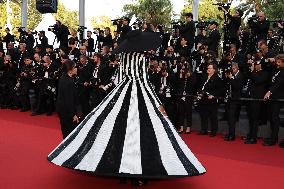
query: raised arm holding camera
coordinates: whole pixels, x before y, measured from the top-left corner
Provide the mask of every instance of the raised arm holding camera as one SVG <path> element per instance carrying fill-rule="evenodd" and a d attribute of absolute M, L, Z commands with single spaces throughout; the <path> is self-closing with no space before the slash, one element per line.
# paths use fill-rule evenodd
<path fill-rule="evenodd" d="M 241 18 L 243 15 L 243 11 L 239 9 L 237 10 L 236 11 L 234 15 L 231 15 L 227 9 L 223 7 L 220 7 L 225 14 L 229 20 L 226 26 L 227 28 L 227 35 L 228 39 L 231 44 L 235 44 L 239 46 L 239 37 L 238 32 L 241 25 Z"/>

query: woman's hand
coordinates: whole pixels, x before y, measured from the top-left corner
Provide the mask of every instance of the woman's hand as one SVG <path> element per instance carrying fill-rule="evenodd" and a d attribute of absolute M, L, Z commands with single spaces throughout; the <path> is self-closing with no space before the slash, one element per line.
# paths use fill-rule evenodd
<path fill-rule="evenodd" d="M 161 104 L 159 108 L 159 109 L 162 114 L 166 117 L 168 117 L 166 112 L 163 106 Z"/>
<path fill-rule="evenodd" d="M 73 118 L 73 122 L 79 123 L 79 117 L 76 115 L 74 115 Z"/>

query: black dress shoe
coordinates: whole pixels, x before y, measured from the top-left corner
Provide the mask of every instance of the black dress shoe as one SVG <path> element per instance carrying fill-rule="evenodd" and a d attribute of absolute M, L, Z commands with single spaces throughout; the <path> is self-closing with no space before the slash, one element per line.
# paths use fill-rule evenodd
<path fill-rule="evenodd" d="M 235 140 L 235 136 L 229 135 L 225 137 L 224 140 L 225 141 L 234 141 Z"/>
<path fill-rule="evenodd" d="M 215 137 L 216 135 L 216 133 L 210 133 L 209 137 L 210 136 L 211 137 Z"/>
<path fill-rule="evenodd" d="M 17 110 L 20 109 L 16 106 L 11 106 L 10 109 L 13 110 Z"/>
<path fill-rule="evenodd" d="M 127 184 L 127 178 L 120 178 L 120 184 Z"/>
<path fill-rule="evenodd" d="M 268 140 L 264 142 L 263 145 L 264 146 L 272 146 L 276 145 L 276 141 L 270 141 Z"/>
<path fill-rule="evenodd" d="M 21 109 L 20 112 L 27 112 L 29 110 L 27 109 Z"/>
<path fill-rule="evenodd" d="M 207 135 L 209 133 L 206 131 L 199 131 L 198 135 Z"/>
<path fill-rule="evenodd" d="M 247 144 L 256 144 L 257 142 L 257 140 L 255 139 L 247 139 L 247 141 L 246 139 L 244 143 Z"/>
<path fill-rule="evenodd" d="M 52 114 L 52 112 L 50 112 L 46 113 L 47 116 L 51 116 Z"/>
<path fill-rule="evenodd" d="M 284 140 L 279 143 L 279 147 L 284 148 Z"/>
<path fill-rule="evenodd" d="M 36 116 L 41 114 L 37 112 L 32 112 L 31 116 Z"/>

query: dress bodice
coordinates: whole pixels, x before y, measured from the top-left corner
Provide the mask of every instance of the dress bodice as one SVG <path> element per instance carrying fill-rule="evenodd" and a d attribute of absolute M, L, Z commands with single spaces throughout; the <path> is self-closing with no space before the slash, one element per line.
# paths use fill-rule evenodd
<path fill-rule="evenodd" d="M 121 59 L 120 72 L 121 77 L 127 77 L 130 79 L 140 79 L 142 80 L 147 79 L 147 70 L 146 57 L 143 55 L 145 54 L 139 53 L 134 52 L 132 53 L 126 53 L 121 55 Z"/>

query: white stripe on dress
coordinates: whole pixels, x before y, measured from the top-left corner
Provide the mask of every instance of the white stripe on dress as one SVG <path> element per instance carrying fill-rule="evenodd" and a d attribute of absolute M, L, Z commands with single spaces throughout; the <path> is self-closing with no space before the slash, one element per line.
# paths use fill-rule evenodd
<path fill-rule="evenodd" d="M 206 171 L 204 167 L 202 165 L 194 155 L 183 140 L 182 139 L 176 131 L 176 130 L 170 121 L 167 117 L 164 117 L 168 123 L 172 132 L 174 135 L 174 136 L 177 141 L 179 146 L 186 156 L 198 171 L 200 173 L 205 173 Z"/>
<path fill-rule="evenodd" d="M 132 86 L 132 90 L 131 95 L 129 107 L 127 121 L 127 125 L 124 143 L 123 150 L 120 167 L 119 172 L 120 173 L 138 174 L 142 174 L 141 154 L 140 135 L 140 121 L 138 105 L 137 90 L 136 82 L 134 81 Z"/>
<path fill-rule="evenodd" d="M 94 172 L 96 169 L 103 155 L 111 136 L 115 122 L 121 107 L 126 94 L 127 90 L 129 87 L 131 81 L 128 81 L 127 85 L 123 88 L 123 90 L 120 95 L 119 98 L 111 111 L 105 119 L 92 146 L 88 153 L 86 154 L 82 160 L 75 168 L 76 169 Z"/>
<path fill-rule="evenodd" d="M 119 84 L 116 89 L 114 89 L 112 93 L 102 105 L 95 108 L 96 112 L 94 114 L 87 122 L 78 134 L 74 139 L 58 156 L 52 160 L 53 163 L 57 165 L 61 165 L 73 155 L 79 148 L 80 147 L 87 136 L 88 133 L 93 126 L 94 123 L 97 118 L 102 112 L 108 104 L 112 99 L 122 85 L 125 81 L 124 81 Z M 59 147 L 63 142 L 69 138 L 67 137 L 62 143 L 57 146 Z M 74 132 L 75 132 L 76 129 L 75 128 L 69 136 Z M 52 154 L 53 152 L 49 153 Z M 56 150 L 57 148 L 57 147 L 55 148 Z"/>
<path fill-rule="evenodd" d="M 146 60 L 144 56 L 143 60 L 143 64 L 142 66 L 143 72 L 143 82 L 144 82 L 146 87 L 152 96 L 154 100 L 156 107 L 158 107 L 159 108 L 161 104 L 162 104 L 158 98 L 152 91 L 152 89 L 150 89 L 150 87 L 148 83 L 149 82 L 148 79 L 149 79 L 148 76 L 148 72 L 147 68 L 148 69 L 146 64 Z"/>
<path fill-rule="evenodd" d="M 188 175 L 188 174 L 178 156 L 171 143 L 170 139 L 169 139 L 167 134 L 161 121 L 157 115 L 155 111 L 155 108 L 151 102 L 145 90 L 144 86 L 140 83 L 140 84 L 142 91 L 143 97 L 144 97 L 149 116 L 151 120 L 153 128 L 155 133 L 162 162 L 163 165 L 168 175 Z"/>

